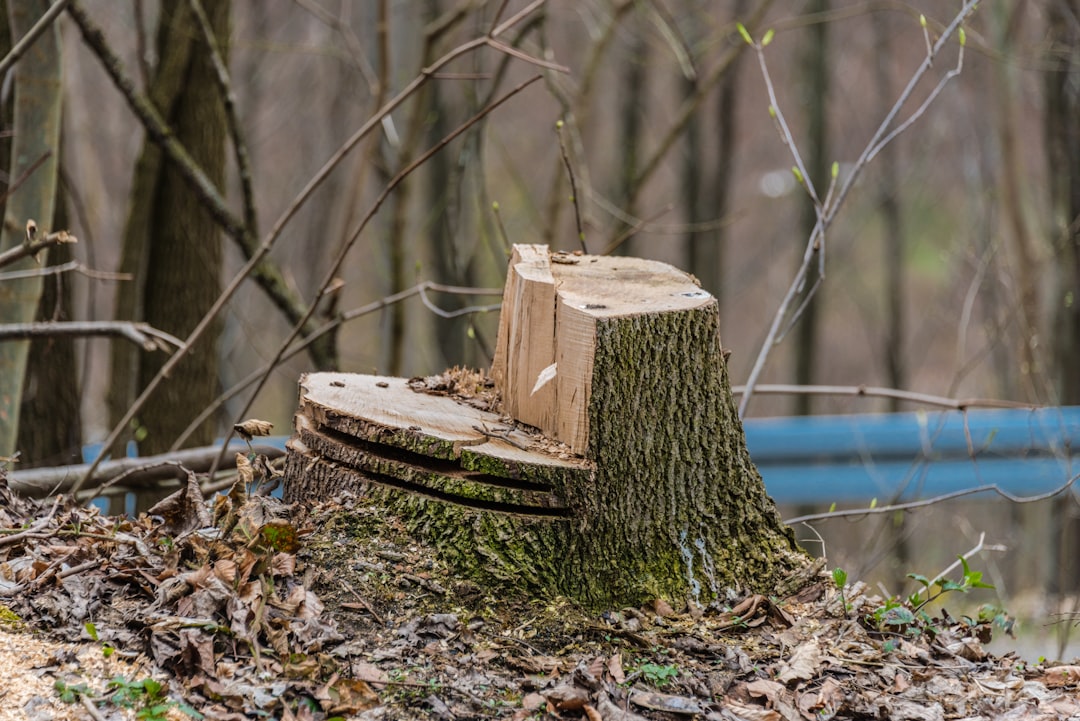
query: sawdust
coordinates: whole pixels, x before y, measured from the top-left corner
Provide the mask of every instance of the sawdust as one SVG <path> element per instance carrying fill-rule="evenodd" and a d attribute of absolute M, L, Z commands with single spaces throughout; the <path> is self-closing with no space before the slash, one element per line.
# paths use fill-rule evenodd
<path fill-rule="evenodd" d="M 106 696 L 108 680 L 118 677 L 135 680 L 151 676 L 149 660 L 143 656 L 127 660 L 115 653 L 106 658 L 101 645 L 94 643 L 67 643 L 48 640 L 28 632 L 15 632 L 0 628 L 0 721 L 32 721 L 88 719 L 90 713 L 79 703 L 63 703 L 56 689 L 57 680 L 72 685 L 84 684 L 97 695 Z M 135 710 L 110 708 L 109 718 L 135 719 Z"/>

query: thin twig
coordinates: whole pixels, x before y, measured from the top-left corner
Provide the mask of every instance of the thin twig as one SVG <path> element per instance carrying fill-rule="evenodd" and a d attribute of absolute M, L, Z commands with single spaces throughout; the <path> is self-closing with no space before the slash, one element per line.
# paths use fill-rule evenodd
<path fill-rule="evenodd" d="M 57 512 L 62 497 L 57 496 L 50 510 L 46 516 L 40 519 L 23 531 L 9 536 L 0 537 L 0 547 L 13 544 L 40 531 L 48 525 Z"/>
<path fill-rule="evenodd" d="M 808 192 L 815 201 L 818 219 L 805 248 L 803 259 L 776 313 L 750 373 L 739 406 L 739 417 L 744 416 L 772 348 L 778 341 L 778 337 L 794 301 L 801 293 L 814 257 L 823 247 L 823 238 L 855 183 L 870 160 L 888 143 L 898 136 L 895 132 L 889 133 L 889 129 L 911 96 L 915 87 L 932 66 L 934 58 L 943 50 L 949 38 L 958 30 L 965 19 L 976 7 L 978 0 L 965 0 L 963 5 L 926 56 L 877 129 L 842 184 L 834 201 L 825 206 L 817 201 L 810 178 L 801 164 L 801 158 L 790 132 L 785 130 L 784 140 L 792 152 Z M 758 42 L 754 44 L 778 124 L 783 128 L 787 127 L 781 110 L 775 99 L 775 91 L 764 60 L 764 47 Z M 925 102 L 901 126 L 907 128 L 924 113 L 928 106 Z M 957 68 L 962 67 L 963 47 L 961 43 Z M 936 97 L 944 83 L 940 83 L 931 97 Z M 956 76 L 952 73 L 947 73 L 943 82 Z M 820 284 L 815 284 L 809 292 L 814 293 Z"/>
<path fill-rule="evenodd" d="M 71 272 L 79 273 L 85 277 L 98 280 L 119 281 L 130 281 L 133 276 L 129 273 L 102 271 L 89 268 L 78 261 L 71 261 L 63 264 L 20 271 L 14 271 L 0 273 L 0 282 L 33 277 L 42 277 L 56 275 Z"/>
<path fill-rule="evenodd" d="M 466 315 L 477 313 L 485 313 L 497 311 L 501 308 L 501 302 L 492 304 L 467 306 L 450 311 L 444 310 L 433 303 L 429 298 L 425 289 L 422 285 L 419 289 L 419 295 L 424 306 L 434 314 L 445 319 L 450 319 Z"/>
<path fill-rule="evenodd" d="M 247 146 L 245 142 L 237 112 L 237 103 L 226 65 L 223 59 L 212 27 L 203 7 L 201 0 L 189 0 L 189 4 L 199 24 L 211 58 L 220 91 L 224 99 L 224 108 L 229 132 L 231 137 L 240 185 L 244 214 L 244 224 L 248 238 L 258 238 L 257 221 L 251 171 Z"/>
<path fill-rule="evenodd" d="M 81 705 L 85 708 L 88 714 L 96 721 L 105 721 L 105 718 L 97 708 L 93 700 L 91 700 L 86 694 L 80 694 L 79 697 Z"/>
<path fill-rule="evenodd" d="M 0 78 L 7 72 L 48 28 L 59 15 L 67 6 L 69 0 L 56 0 L 26 34 L 26 35 L 17 42 L 0 62 Z"/>
<path fill-rule="evenodd" d="M 976 554 L 984 550 L 1007 550 L 1000 546 L 984 547 L 985 532 L 981 532 L 977 544 L 965 553 L 961 554 L 961 558 L 966 561 Z M 958 557 L 958 559 L 934 576 L 930 581 L 929 585 L 933 586 L 939 579 L 943 578 L 961 565 L 961 561 Z"/>
<path fill-rule="evenodd" d="M 870 386 L 759 384 L 754 392 L 763 395 L 810 395 L 872 397 L 896 399 L 919 404 L 963 411 L 972 408 L 1009 408 L 1034 409 L 1040 407 L 1032 404 L 1004 400 L 972 398 L 966 399 L 957 399 L 890 388 Z M 733 386 L 731 390 L 734 395 L 742 395 L 745 391 L 745 386 Z"/>
<path fill-rule="evenodd" d="M 181 477 L 187 470 L 178 460 L 167 460 L 154 463 L 149 463 L 128 469 L 116 476 L 103 483 L 84 497 L 80 495 L 79 499 L 82 504 L 88 504 L 100 496 L 108 489 L 119 484 L 125 480 L 138 474 L 167 467 L 177 469 L 177 478 Z"/>
<path fill-rule="evenodd" d="M 76 237 L 64 231 L 57 231 L 39 239 L 33 240 L 28 239 L 22 243 L 7 250 L 0 254 L 0 268 L 12 264 L 23 258 L 36 255 L 49 247 L 78 242 Z M 0 276 L 0 279 L 11 279 L 19 276 L 13 274 Z"/>
<path fill-rule="evenodd" d="M 108 483 L 122 474 L 128 487 L 141 487 L 158 483 L 164 479 L 175 478 L 176 474 L 170 466 L 178 467 L 198 473 L 207 472 L 220 450 L 216 445 L 168 452 L 164 454 L 142 457 L 128 457 L 104 462 L 98 467 L 89 483 L 94 487 L 102 483 Z M 67 492 L 86 472 L 88 464 L 35 468 L 7 473 L 8 484 L 12 490 L 24 496 L 39 497 L 58 492 Z M 271 459 L 281 457 L 284 452 L 278 448 L 260 443 L 252 450 Z M 245 445 L 233 444 L 229 450 L 248 451 Z"/>
<path fill-rule="evenodd" d="M 1060 486 L 1045 493 L 1031 496 L 1017 496 L 1002 489 L 995 483 L 956 491 L 921 500 L 867 508 L 851 509 L 810 514 L 794 517 L 783 522 L 788 525 L 812 521 L 875 515 L 904 511 L 925 507 L 974 494 L 992 492 L 1013 503 L 1022 504 L 1038 502 L 1052 498 L 1066 491 L 1080 479 L 1079 473 Z"/>
<path fill-rule="evenodd" d="M 563 121 L 559 120 L 556 124 L 556 134 L 558 138 L 560 150 L 571 188 L 571 201 L 573 205 L 578 238 L 582 251 L 588 253 L 582 221 L 580 206 L 580 200 L 575 175 L 571 164 L 562 132 L 563 128 Z"/>
<path fill-rule="evenodd" d="M 25 169 L 15 180 L 8 184 L 4 192 L 0 196 L 0 203 L 4 202 L 40 167 L 53 155 L 52 151 L 47 151 Z"/>

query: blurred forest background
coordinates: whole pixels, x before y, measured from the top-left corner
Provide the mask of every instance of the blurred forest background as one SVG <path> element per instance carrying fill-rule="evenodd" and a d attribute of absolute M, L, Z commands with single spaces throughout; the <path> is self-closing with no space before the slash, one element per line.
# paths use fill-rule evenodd
<path fill-rule="evenodd" d="M 122 281 L 67 272 L 38 279 L 42 320 L 140 320 L 183 340 L 264 239 L 275 238 L 269 252 L 186 359 L 176 366 L 117 441 L 137 436 L 143 454 L 208 443 L 242 417 L 258 416 L 288 434 L 299 374 L 318 368 L 398 375 L 432 374 L 455 364 L 489 367 L 509 243 L 546 243 L 557 249 L 623 253 L 665 260 L 694 273 L 719 300 L 732 381 L 743 384 L 806 247 L 815 216 L 778 131 L 757 57 L 735 29 L 740 20 L 756 39 L 776 30 L 764 53 L 778 103 L 817 188 L 826 188 L 834 161 L 842 181 L 961 3 L 836 0 L 549 0 L 74 0 L 3 82 L 4 166 L 12 165 L 5 230 L 21 243 L 20 172 L 44 156 L 20 147 L 18 73 L 34 67 L 60 118 L 56 148 L 27 174 L 55 173 L 55 211 L 36 219 L 44 230 L 71 229 L 80 243 L 52 250 L 47 261 L 130 275 Z M 966 21 L 962 69 L 918 119 L 869 165 L 826 235 L 827 277 L 788 337 L 772 351 L 760 382 L 884 386 L 956 398 L 992 398 L 1039 404 L 1080 405 L 1080 1 L 985 1 Z M 1074 493 L 1063 500 L 1019 508 L 969 501 L 907 519 L 830 524 L 825 549 L 855 577 L 876 573 L 889 583 L 911 570 L 932 575 L 991 527 L 1013 551 L 990 572 L 1012 594 L 1023 588 L 1075 593 L 1077 578 L 1058 561 L 1079 555 L 1059 532 L 1079 515 Z M 21 467 L 72 462 L 83 443 L 105 439 L 170 355 L 115 338 L 36 339 L 29 351 L 18 440 Z M 750 416 L 912 410 L 915 406 L 887 399 L 758 395 Z M 183 173 L 147 135 L 139 100 L 154 107 L 199 172 Z M 333 321 L 336 328 L 274 367 L 265 385 L 236 386 L 274 359 L 313 303 L 300 338 Z M 898 117 L 911 116 L 958 61 L 961 43 L 953 37 Z M 495 100 L 537 74 L 542 78 L 475 122 L 380 197 L 396 175 Z M 43 0 L 12 1 L 2 42 L 20 37 L 51 5 Z M 275 236 L 286 209 L 339 149 L 371 120 L 372 130 L 352 146 Z M 410 289 L 422 282 L 493 290 L 494 296 Z M 234 393 L 200 424 L 198 414 L 229 390 Z M 430 308 L 454 312 L 480 305 L 487 309 L 444 318 Z M 50 46 L 60 71 L 45 74 Z M 221 203 L 191 183 L 199 175 Z"/>

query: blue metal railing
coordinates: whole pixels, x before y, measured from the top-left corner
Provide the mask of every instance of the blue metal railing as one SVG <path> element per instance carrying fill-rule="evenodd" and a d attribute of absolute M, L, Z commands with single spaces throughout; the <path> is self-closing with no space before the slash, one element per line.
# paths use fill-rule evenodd
<path fill-rule="evenodd" d="M 908 500 L 993 484 L 1014 495 L 1034 495 L 1058 488 L 1080 470 L 1080 406 L 1059 408 L 926 412 L 887 414 L 750 419 L 745 422 L 747 444 L 771 494 L 778 503 L 856 503 L 897 498 Z"/>

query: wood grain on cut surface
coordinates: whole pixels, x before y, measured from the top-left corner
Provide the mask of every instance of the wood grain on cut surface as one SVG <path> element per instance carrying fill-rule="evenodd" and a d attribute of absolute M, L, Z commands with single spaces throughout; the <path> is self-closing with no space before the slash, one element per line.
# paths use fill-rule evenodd
<path fill-rule="evenodd" d="M 506 283 L 493 376 L 502 391 L 505 411 L 514 417 L 569 445 L 577 454 L 587 454 L 589 437 L 588 405 L 590 401 L 597 322 L 622 317 L 698 310 L 715 302 L 712 296 L 700 288 L 693 276 L 664 263 L 637 258 L 577 255 L 549 252 L 545 246 L 515 245 Z"/>

